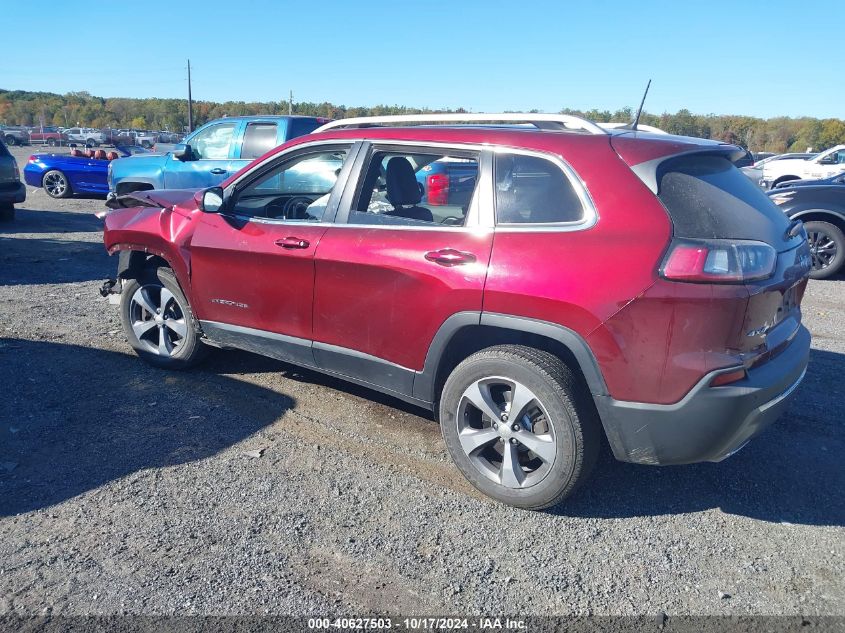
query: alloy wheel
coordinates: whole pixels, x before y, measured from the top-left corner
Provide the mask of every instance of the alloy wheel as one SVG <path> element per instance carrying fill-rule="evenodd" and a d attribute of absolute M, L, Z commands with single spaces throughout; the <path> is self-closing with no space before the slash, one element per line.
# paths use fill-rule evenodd
<path fill-rule="evenodd" d="M 177 353 L 185 340 L 188 326 L 185 311 L 171 291 L 161 285 L 143 285 L 135 291 L 130 301 L 129 318 L 133 332 L 141 344 L 147 351 L 160 356 L 170 357 Z"/>
<path fill-rule="evenodd" d="M 836 258 L 838 254 L 838 249 L 836 243 L 830 235 L 823 231 L 818 230 L 814 230 L 808 233 L 808 238 L 811 254 L 813 270 L 823 270 L 828 268 Z"/>
<path fill-rule="evenodd" d="M 58 198 L 63 196 L 67 190 L 68 185 L 66 177 L 61 172 L 53 172 L 47 174 L 44 179 L 43 184 L 44 188 L 50 196 Z"/>
<path fill-rule="evenodd" d="M 545 408 L 535 394 L 525 385 L 509 378 L 494 377 L 477 380 L 465 390 L 459 402 L 457 415 L 458 437 L 462 448 L 474 467 L 487 478 L 505 487 L 517 489 L 529 487 L 538 483 L 548 474 L 556 458 L 557 447 L 554 429 Z"/>

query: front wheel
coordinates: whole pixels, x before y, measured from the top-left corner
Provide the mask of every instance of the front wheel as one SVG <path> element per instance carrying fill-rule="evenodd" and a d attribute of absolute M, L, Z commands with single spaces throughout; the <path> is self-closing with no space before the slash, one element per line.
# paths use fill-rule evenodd
<path fill-rule="evenodd" d="M 122 288 L 120 309 L 122 325 L 129 342 L 137 354 L 148 363 L 159 367 L 171 369 L 184 369 L 198 362 L 206 353 L 207 347 L 201 342 L 189 304 L 172 271 L 166 268 L 158 268 L 146 272 L 142 278 L 127 281 Z"/>
<path fill-rule="evenodd" d="M 807 235 L 811 253 L 812 263 L 810 278 L 815 279 L 826 279 L 837 274 L 845 262 L 845 235 L 839 227 L 831 223 L 822 221 L 810 221 L 803 224 Z"/>
<path fill-rule="evenodd" d="M 13 136 L 6 136 L 4 139 L 6 145 L 9 146 L 13 146 L 17 144 L 17 139 Z"/>
<path fill-rule="evenodd" d="M 545 351 L 518 345 L 503 345 L 485 349 L 467 358 L 456 367 L 445 383 L 440 400 L 439 413 L 442 434 L 451 457 L 466 478 L 482 492 L 502 502 L 522 508 L 538 510 L 554 505 L 570 495 L 588 476 L 595 462 L 600 444 L 600 435 L 597 417 L 587 389 L 560 359 Z"/>
<path fill-rule="evenodd" d="M 66 175 L 61 170 L 50 170 L 44 176 L 42 180 L 42 187 L 49 196 L 53 198 L 64 198 L 69 197 L 72 193 L 72 189 Z"/>
<path fill-rule="evenodd" d="M 48 138 L 47 144 L 51 147 L 55 147 L 56 145 L 56 139 L 50 138 L 49 140 Z"/>
<path fill-rule="evenodd" d="M 96 140 L 92 139 L 87 139 L 86 142 L 86 146 L 91 147 L 99 147 L 99 143 Z"/>

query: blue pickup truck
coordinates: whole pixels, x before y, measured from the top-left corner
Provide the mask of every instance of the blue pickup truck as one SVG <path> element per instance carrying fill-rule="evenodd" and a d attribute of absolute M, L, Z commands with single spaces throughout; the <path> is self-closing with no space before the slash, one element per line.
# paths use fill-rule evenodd
<path fill-rule="evenodd" d="M 244 116 L 218 119 L 204 125 L 167 153 L 140 155 L 114 160 L 109 164 L 108 181 L 110 197 L 149 189 L 195 189 L 215 186 L 269 150 L 293 138 L 307 134 L 330 120 L 325 118 L 300 116 Z"/>

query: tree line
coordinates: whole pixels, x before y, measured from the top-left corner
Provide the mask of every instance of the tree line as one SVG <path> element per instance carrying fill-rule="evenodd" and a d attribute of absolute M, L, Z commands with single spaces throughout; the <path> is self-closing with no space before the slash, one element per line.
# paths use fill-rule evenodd
<path fill-rule="evenodd" d="M 0 123 L 8 125 L 51 125 L 68 127 L 81 126 L 97 128 L 131 128 L 184 131 L 188 121 L 187 101 L 183 99 L 136 98 L 105 98 L 93 96 L 86 92 L 72 92 L 64 95 L 42 92 L 0 90 Z M 737 115 L 694 114 L 684 108 L 675 113 L 656 114 L 645 111 L 640 119 L 642 123 L 658 127 L 670 133 L 721 140 L 739 145 L 755 151 L 769 151 L 773 152 L 823 150 L 838 144 L 845 144 L 845 120 L 831 119 L 777 117 L 768 119 Z M 228 101 L 223 103 L 196 100 L 193 110 L 194 127 L 223 116 L 289 113 L 332 118 L 437 112 L 468 112 L 464 109 L 436 110 L 384 105 L 353 107 L 328 103 L 275 101 L 265 102 Z M 582 111 L 565 108 L 560 113 L 579 115 L 598 122 L 627 122 L 633 120 L 633 109 L 625 108 L 615 111 L 593 109 Z"/>

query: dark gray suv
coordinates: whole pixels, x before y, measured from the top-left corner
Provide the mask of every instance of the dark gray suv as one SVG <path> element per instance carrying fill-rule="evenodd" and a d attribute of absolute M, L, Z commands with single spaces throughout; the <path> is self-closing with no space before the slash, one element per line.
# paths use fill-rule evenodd
<path fill-rule="evenodd" d="M 15 159 L 10 153 L 4 143 L 0 140 L 0 221 L 11 221 L 14 217 L 14 204 L 24 202 L 26 195 L 26 189 L 20 178 L 20 172 Z"/>

